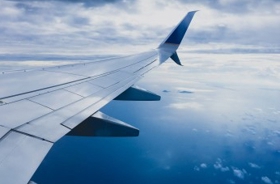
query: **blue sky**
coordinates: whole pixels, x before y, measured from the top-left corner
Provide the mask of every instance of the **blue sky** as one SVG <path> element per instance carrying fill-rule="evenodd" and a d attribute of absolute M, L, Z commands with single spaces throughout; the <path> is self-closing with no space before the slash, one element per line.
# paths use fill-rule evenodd
<path fill-rule="evenodd" d="M 56 144 L 33 178 L 37 183 L 100 183 L 228 183 L 256 183 L 271 184 L 280 182 L 280 172 L 279 168 L 280 158 L 280 127 L 279 85 L 280 77 L 279 59 L 280 45 L 280 2 L 276 0 L 243 1 L 239 0 L 203 0 L 195 1 L 183 0 L 171 1 L 149 0 L 135 0 L 131 1 L 121 0 L 99 1 L 81 0 L 56 0 L 50 1 L 20 0 L 6 1 L 2 0 L 0 4 L 0 70 L 16 67 L 27 67 L 62 64 L 75 61 L 98 59 L 97 55 L 112 56 L 110 55 L 133 53 L 157 47 L 170 31 L 187 12 L 193 10 L 200 10 L 195 16 L 184 41 L 178 52 L 184 67 L 180 67 L 169 61 L 150 73 L 137 84 L 162 96 L 161 102 L 112 102 L 101 110 L 106 113 L 141 129 L 139 138 L 81 138 L 65 137 Z"/>

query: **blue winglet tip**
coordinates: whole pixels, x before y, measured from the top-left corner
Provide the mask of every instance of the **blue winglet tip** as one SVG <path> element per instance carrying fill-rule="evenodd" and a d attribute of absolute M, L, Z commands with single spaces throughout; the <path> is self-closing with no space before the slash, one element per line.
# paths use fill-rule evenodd
<path fill-rule="evenodd" d="M 172 53 L 174 54 L 169 57 L 177 64 L 181 66 L 183 66 L 181 63 L 177 53 L 176 51 L 175 53 Z"/>
<path fill-rule="evenodd" d="M 170 44 L 177 45 L 179 46 L 192 20 L 195 13 L 200 10 L 194 10 L 196 11 L 191 11 L 186 14 L 186 15 L 182 20 L 177 26 L 166 39 L 160 46 L 164 44 Z"/>

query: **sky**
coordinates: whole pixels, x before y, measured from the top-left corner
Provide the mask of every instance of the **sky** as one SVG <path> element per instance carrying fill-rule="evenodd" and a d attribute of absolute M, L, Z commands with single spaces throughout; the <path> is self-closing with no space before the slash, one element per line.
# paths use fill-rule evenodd
<path fill-rule="evenodd" d="M 168 1 L 154 0 L 99 0 L 95 1 L 85 0 L 44 0 L 40 1 L 30 0 L 1 0 L 0 5 L 0 54 L 62 54 L 72 55 L 113 54 L 123 54 L 137 52 L 157 47 L 170 31 L 189 10 L 201 10 L 196 15 L 188 34 L 184 49 L 193 52 L 254 52 L 279 53 L 280 47 L 280 39 L 278 35 L 280 30 L 280 0 L 249 0 L 245 1 L 239 0 L 201 0 L 197 1 L 181 0 Z"/>
<path fill-rule="evenodd" d="M 280 84 L 280 69 L 279 65 L 280 43 L 280 0 L 200 0 L 196 1 L 182 0 L 167 1 L 153 0 L 98 0 L 94 1 L 86 0 L 13 0 L 9 1 L 4 0 L 0 2 L 0 70 L 15 68 L 45 66 L 97 59 L 103 57 L 136 53 L 157 47 L 161 42 L 188 11 L 200 10 L 194 17 L 186 36 L 179 49 L 178 54 L 184 67 L 180 67 L 170 61 L 152 71 L 136 84 L 162 96 L 161 102 L 112 102 L 103 108 L 102 112 L 138 127 L 141 135 L 136 138 L 87 138 L 63 137 L 52 149 L 35 174 L 32 179 L 40 184 L 57 183 L 75 184 L 80 183 L 96 183 L 100 184 L 115 183 L 149 183 L 153 184 L 164 183 L 249 183 L 276 184 L 280 182 L 280 149 L 279 145 L 280 137 Z"/>

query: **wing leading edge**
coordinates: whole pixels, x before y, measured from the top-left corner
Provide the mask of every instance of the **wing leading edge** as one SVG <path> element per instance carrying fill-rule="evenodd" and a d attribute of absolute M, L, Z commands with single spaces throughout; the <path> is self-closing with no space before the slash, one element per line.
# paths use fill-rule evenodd
<path fill-rule="evenodd" d="M 160 100 L 160 96 L 143 89 L 133 86 L 142 77 L 148 72 L 161 64 L 170 58 L 180 65 L 182 65 L 176 52 L 187 30 L 196 11 L 193 11 L 188 13 L 163 42 L 154 50 L 134 55 L 111 59 L 44 68 L 28 69 L 20 71 L 3 71 L 0 75 L 0 84 L 1 88 L 0 95 L 0 183 L 24 184 L 28 183 L 33 174 L 55 142 L 65 135 L 86 136 L 138 136 L 139 130 L 134 127 L 99 112 L 98 110 L 112 100 L 124 100 L 151 101 Z"/>

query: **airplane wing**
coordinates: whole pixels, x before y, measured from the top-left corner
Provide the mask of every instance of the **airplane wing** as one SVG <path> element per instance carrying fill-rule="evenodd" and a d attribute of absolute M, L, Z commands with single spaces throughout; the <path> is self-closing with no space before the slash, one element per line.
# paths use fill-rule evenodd
<path fill-rule="evenodd" d="M 159 96 L 148 91 L 133 85 L 149 71 L 161 64 L 169 58 L 173 59 L 177 64 L 181 65 L 179 58 L 176 51 L 183 38 L 196 11 L 193 11 L 188 13 L 178 25 L 162 43 L 156 49 L 138 54 L 111 59 L 105 59 L 97 61 L 42 68 L 28 69 L 13 71 L 5 71 L 0 74 L 0 176 L 0 183 L 15 184 L 29 183 L 30 179 L 54 143 L 65 135 L 84 136 L 138 136 L 140 130 L 125 123 L 110 117 L 98 111 L 101 108 L 112 100 L 160 100 Z"/>

